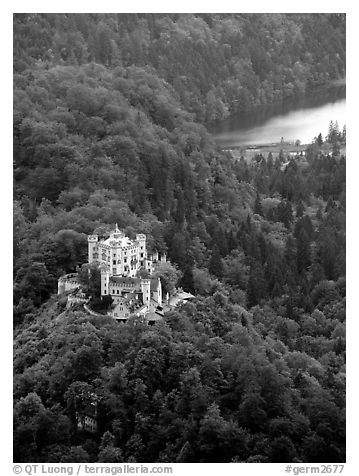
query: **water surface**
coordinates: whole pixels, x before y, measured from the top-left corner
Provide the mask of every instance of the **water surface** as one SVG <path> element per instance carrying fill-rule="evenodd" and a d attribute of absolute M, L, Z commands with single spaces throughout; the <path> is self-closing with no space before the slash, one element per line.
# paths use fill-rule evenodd
<path fill-rule="evenodd" d="M 345 85 L 314 92 L 299 99 L 290 99 L 277 104 L 257 108 L 247 113 L 236 115 L 219 122 L 210 124 L 208 128 L 213 135 L 219 146 L 224 147 L 247 145 L 256 145 L 280 142 L 282 137 L 286 141 L 294 141 L 299 140 L 303 143 L 309 143 L 320 133 L 325 137 L 328 132 L 328 128 L 330 120 L 337 121 L 341 130 L 346 122 L 345 111 Z"/>

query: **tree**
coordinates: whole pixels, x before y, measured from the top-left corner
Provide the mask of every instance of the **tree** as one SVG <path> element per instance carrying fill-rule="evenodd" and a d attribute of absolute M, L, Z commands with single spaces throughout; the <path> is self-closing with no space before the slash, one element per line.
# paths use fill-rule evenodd
<path fill-rule="evenodd" d="M 224 269 L 223 274 L 225 281 L 232 285 L 238 286 L 243 289 L 246 289 L 248 278 L 248 265 L 247 267 L 244 253 L 237 250 L 233 250 L 223 261 Z"/>
<path fill-rule="evenodd" d="M 41 450 L 41 434 L 44 429 L 43 422 L 48 413 L 42 402 L 40 397 L 35 392 L 31 392 L 27 396 L 20 399 L 16 404 L 14 408 L 14 460 L 18 462 L 24 462 L 35 459 L 36 452 Z"/>
<path fill-rule="evenodd" d="M 261 200 L 259 194 L 257 193 L 254 205 L 254 213 L 259 215 L 263 216 L 263 212 L 261 204 Z"/>
<path fill-rule="evenodd" d="M 48 299 L 51 293 L 55 288 L 56 279 L 49 273 L 45 264 L 44 263 L 35 261 L 27 263 L 17 271 L 15 278 L 14 295 L 16 304 L 20 301 L 21 297 L 26 298 L 31 300 L 35 306 L 39 306 L 44 300 Z"/>
<path fill-rule="evenodd" d="M 286 436 L 279 436 L 281 437 L 274 438 L 270 446 L 270 450 L 269 459 L 271 463 L 289 462 L 293 462 L 296 456 L 296 452 L 295 447 L 291 439 Z"/>
<path fill-rule="evenodd" d="M 177 268 L 177 266 L 168 262 L 163 262 L 165 263 L 159 262 L 161 263 L 157 263 L 152 277 L 158 278 L 158 276 L 161 280 L 164 296 L 166 293 L 173 294 L 178 283 L 182 276 L 182 272 Z"/>
<path fill-rule="evenodd" d="M 296 239 L 297 255 L 297 270 L 298 274 L 307 269 L 311 263 L 310 243 L 309 239 L 304 229 L 301 229 L 298 234 Z"/>
<path fill-rule="evenodd" d="M 223 275 L 224 270 L 221 255 L 219 249 L 217 245 L 215 245 L 212 251 L 212 254 L 210 260 L 209 259 L 208 269 L 210 273 L 219 278 L 221 278 Z"/>
<path fill-rule="evenodd" d="M 100 449 L 98 456 L 98 462 L 109 463 L 119 463 L 124 462 L 121 449 L 114 446 L 114 437 L 111 432 L 107 431 L 103 435 L 101 441 L 99 449 Z"/>
<path fill-rule="evenodd" d="M 296 208 L 296 217 L 297 219 L 303 217 L 303 216 L 305 209 L 302 201 L 300 200 Z"/>
<path fill-rule="evenodd" d="M 323 143 L 322 133 L 319 133 L 319 134 L 316 139 L 316 144 L 320 147 L 322 147 Z"/>
<path fill-rule="evenodd" d="M 265 281 L 263 269 L 260 263 L 253 259 L 249 272 L 249 277 L 247 287 L 247 307 L 250 308 L 254 306 L 259 303 L 260 299 L 264 297 L 266 293 L 266 281 Z"/>
<path fill-rule="evenodd" d="M 66 454 L 62 456 L 60 462 L 63 463 L 89 463 L 90 461 L 90 457 L 86 450 L 81 446 L 71 446 L 70 451 Z"/>
<path fill-rule="evenodd" d="M 83 291 L 87 296 L 91 296 L 93 298 L 100 298 L 101 294 L 101 274 L 99 266 L 97 263 L 93 263 L 89 264 L 83 264 L 78 272 L 78 279 L 81 285 Z"/>
<path fill-rule="evenodd" d="M 288 229 L 293 220 L 293 215 L 291 203 L 287 201 L 282 200 L 278 205 L 277 208 L 277 212 L 278 220 L 283 222 L 284 226 L 285 225 Z"/>
<path fill-rule="evenodd" d="M 335 123 L 331 120 L 329 124 L 329 128 L 327 137 L 327 141 L 331 144 L 333 145 L 334 143 L 338 142 L 340 133 L 339 130 L 338 122 L 336 121 Z"/>
<path fill-rule="evenodd" d="M 244 453 L 247 443 L 247 438 L 243 431 L 242 435 L 237 426 L 232 422 L 228 422 L 221 416 L 219 408 L 217 404 L 213 403 L 208 408 L 206 413 L 200 422 L 199 433 L 199 439 L 198 443 L 200 455 L 202 461 L 221 462 L 229 461 L 234 456 L 238 454 Z"/>
<path fill-rule="evenodd" d="M 183 289 L 191 293 L 195 292 L 194 278 L 192 269 L 190 266 L 186 266 L 184 270 L 182 278 L 180 282 Z"/>

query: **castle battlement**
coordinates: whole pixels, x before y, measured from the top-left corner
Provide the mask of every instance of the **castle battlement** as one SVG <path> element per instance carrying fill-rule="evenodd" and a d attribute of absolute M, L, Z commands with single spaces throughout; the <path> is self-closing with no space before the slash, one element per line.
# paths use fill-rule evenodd
<path fill-rule="evenodd" d="M 98 235 L 88 235 L 88 241 L 91 242 L 97 242 L 98 240 Z"/>
<path fill-rule="evenodd" d="M 71 273 L 61 276 L 58 280 L 58 294 L 62 294 L 69 291 L 72 291 L 79 288 L 80 286 L 77 273 Z"/>

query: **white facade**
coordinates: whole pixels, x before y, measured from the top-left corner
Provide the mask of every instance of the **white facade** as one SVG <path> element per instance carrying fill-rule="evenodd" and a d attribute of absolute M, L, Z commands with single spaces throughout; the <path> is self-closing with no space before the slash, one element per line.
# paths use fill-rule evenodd
<path fill-rule="evenodd" d="M 153 262 L 147 258 L 146 239 L 146 234 L 136 234 L 136 240 L 132 241 L 120 231 L 116 225 L 115 230 L 111 232 L 109 237 L 105 239 L 99 239 L 98 235 L 92 235 L 88 236 L 88 263 L 97 262 L 107 266 L 111 276 L 122 276 L 135 277 L 141 267 L 152 273 L 153 269 Z"/>

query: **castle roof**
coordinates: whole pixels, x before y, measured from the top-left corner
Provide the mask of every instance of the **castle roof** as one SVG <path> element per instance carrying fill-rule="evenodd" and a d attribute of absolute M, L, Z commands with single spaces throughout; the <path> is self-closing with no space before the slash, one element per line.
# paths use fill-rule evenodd
<path fill-rule="evenodd" d="M 112 304 L 112 308 L 114 311 L 119 307 L 123 305 L 125 305 L 132 313 L 139 310 L 143 307 L 144 307 L 142 300 L 136 298 L 135 293 L 131 293 L 130 295 L 125 298 L 123 298 L 120 302 Z"/>
<path fill-rule="evenodd" d="M 109 278 L 109 282 L 112 282 L 122 286 L 131 285 L 135 285 L 140 287 L 141 283 L 141 279 L 139 278 L 135 278 L 124 276 L 110 276 Z"/>
<path fill-rule="evenodd" d="M 182 291 L 181 291 L 176 294 L 177 295 L 171 296 L 171 298 L 169 300 L 169 305 L 172 307 L 174 307 L 178 305 L 179 303 L 186 302 L 190 299 L 195 297 L 193 294 Z"/>
<path fill-rule="evenodd" d="M 147 313 L 146 316 L 145 316 L 147 320 L 152 321 L 159 321 L 163 319 L 163 314 L 160 314 L 156 312 L 149 312 L 151 313 Z"/>
<path fill-rule="evenodd" d="M 110 237 L 101 242 L 104 244 L 111 246 L 111 245 L 121 247 L 123 248 L 128 247 L 134 245 L 134 242 L 130 240 L 130 238 L 126 236 L 121 232 L 117 233 L 115 232 L 111 232 L 111 233 Z"/>

